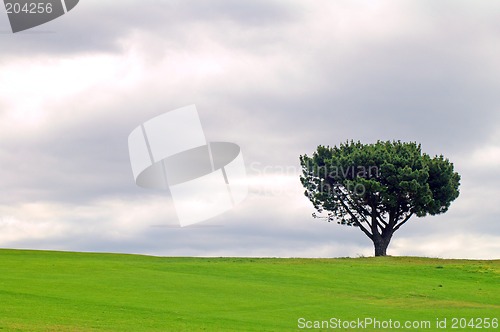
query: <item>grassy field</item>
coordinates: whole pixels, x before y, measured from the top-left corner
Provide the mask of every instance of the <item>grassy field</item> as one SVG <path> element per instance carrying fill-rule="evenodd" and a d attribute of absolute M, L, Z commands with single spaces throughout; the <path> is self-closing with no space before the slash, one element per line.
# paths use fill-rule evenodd
<path fill-rule="evenodd" d="M 447 330 L 451 330 L 453 318 L 487 318 L 500 318 L 500 261 L 476 261 L 399 257 L 340 259 L 263 259 L 241 258 L 168 258 L 128 255 L 5 250 L 0 250 L 0 331 L 295 331 L 299 330 L 299 318 L 302 325 L 333 319 L 345 321 L 372 318 L 381 323 L 415 321 L 422 326 L 427 320 L 432 324 L 430 329 L 419 328 L 414 331 L 436 331 L 436 319 L 447 320 Z M 364 325 L 364 331 L 388 330 L 387 326 L 378 328 Z"/>

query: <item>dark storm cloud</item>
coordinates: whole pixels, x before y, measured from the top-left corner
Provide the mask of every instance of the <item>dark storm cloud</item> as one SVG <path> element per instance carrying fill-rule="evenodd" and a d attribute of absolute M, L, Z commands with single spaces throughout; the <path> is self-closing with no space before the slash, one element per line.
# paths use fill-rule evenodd
<path fill-rule="evenodd" d="M 122 43 L 127 36 L 144 33 L 161 35 L 165 43 L 173 47 L 177 47 L 188 44 L 192 41 L 196 42 L 197 36 L 190 33 L 193 26 L 222 26 L 227 29 L 236 28 L 257 29 L 262 31 L 280 24 L 288 22 L 299 16 L 299 10 L 284 1 L 261 1 L 237 2 L 226 0 L 217 0 L 208 2 L 199 0 L 183 1 L 160 1 L 156 0 L 115 2 L 109 1 L 88 0 L 82 2 L 71 12 L 48 24 L 14 35 L 10 34 L 7 16 L 0 17 L 0 27 L 5 31 L 1 34 L 3 57 L 11 55 L 33 56 L 41 54 L 60 55 L 78 53 L 109 52 L 119 52 L 124 49 Z"/>
<path fill-rule="evenodd" d="M 0 150 L 4 166 L 0 171 L 4 179 L 1 187 L 12 194 L 1 197 L 0 203 L 7 203 L 44 200 L 84 204 L 103 197 L 136 195 L 141 193 L 135 186 L 129 162 L 127 141 L 129 133 L 139 124 L 149 118 L 152 111 L 138 112 L 140 105 L 132 103 L 128 105 L 120 105 L 115 109 L 94 109 L 93 112 L 102 113 L 98 116 L 85 117 L 85 106 L 74 105 L 71 111 L 72 118 L 58 122 L 56 113 L 52 124 L 48 124 L 45 128 L 22 134 L 10 135 L 9 143 Z"/>
<path fill-rule="evenodd" d="M 26 239 L 10 242 L 9 246 L 17 248 L 27 247 L 57 249 L 71 248 L 71 250 L 143 253 L 161 255 L 186 256 L 192 255 L 197 256 L 277 256 L 326 257 L 334 255 L 343 256 L 370 253 L 369 240 L 356 230 L 313 220 L 281 211 L 264 211 L 261 206 L 269 206 L 284 201 L 279 197 L 268 198 L 264 205 L 255 196 L 241 205 L 238 209 L 203 223 L 189 227 L 181 228 L 174 222 L 165 220 L 166 215 L 156 215 L 146 220 L 137 220 L 142 226 L 134 231 L 121 227 L 120 222 L 108 220 L 90 221 L 75 215 L 64 218 L 68 228 L 64 233 L 36 239 Z M 255 210 L 256 204 L 262 208 Z M 247 213 L 251 209 L 251 214 Z"/>
<path fill-rule="evenodd" d="M 497 90 L 500 80 L 500 67 L 488 50 L 491 45 L 500 44 L 499 35 L 481 34 L 481 30 L 464 41 L 456 37 L 462 31 L 446 28 L 444 23 L 441 30 L 439 25 L 431 36 L 408 37 L 379 43 L 369 43 L 361 47 L 356 47 L 347 55 L 339 55 L 334 52 L 335 46 L 325 47 L 297 66 L 303 67 L 306 75 L 314 73 L 317 87 L 311 91 L 307 86 L 311 81 L 305 80 L 303 93 L 298 95 L 293 88 L 294 82 L 285 82 L 282 87 L 285 92 L 290 84 L 292 93 L 284 97 L 263 91 L 234 97 L 234 104 L 243 104 L 248 111 L 246 117 L 256 122 L 256 127 L 263 127 L 281 137 L 286 137 L 287 146 L 276 147 L 277 154 L 281 156 L 283 148 L 290 153 L 296 153 L 295 147 L 313 148 L 318 144 L 337 144 L 348 139 L 360 139 L 366 142 L 372 142 L 377 139 L 391 139 L 414 140 L 423 143 L 424 149 L 433 154 L 458 152 L 476 148 L 495 131 L 499 118 L 500 100 Z M 335 40 L 325 40 L 325 44 L 335 45 Z M 483 43 L 476 43 L 473 39 L 479 36 Z"/>
<path fill-rule="evenodd" d="M 269 79 L 284 73 L 271 71 L 261 75 L 256 71 L 256 79 L 240 90 L 235 90 L 233 82 L 221 80 L 214 82 L 210 91 L 214 99 L 219 98 L 231 112 L 240 109 L 238 120 L 249 131 L 242 131 L 241 144 L 248 143 L 247 153 L 251 159 L 296 165 L 298 153 L 312 152 L 317 144 L 337 144 L 348 139 L 359 139 L 365 142 L 372 142 L 378 139 L 398 139 L 422 142 L 424 151 L 434 154 L 452 155 L 475 149 L 495 131 L 499 118 L 500 100 L 496 89 L 500 82 L 500 68 L 496 59 L 500 42 L 499 24 L 494 11 L 471 9 L 467 2 L 448 3 L 449 7 L 434 6 L 426 2 L 413 3 L 414 19 L 426 28 L 417 25 L 404 29 L 394 36 L 371 36 L 371 29 L 384 22 L 372 20 L 346 44 L 345 39 L 349 39 L 350 29 L 342 31 L 347 37 L 335 32 L 336 18 L 332 17 L 332 34 L 325 30 L 320 42 L 308 40 L 306 24 L 304 35 L 282 35 L 287 42 L 280 44 L 279 53 L 292 63 L 290 71 L 295 69 L 301 73 L 282 78 L 279 93 L 264 83 Z M 232 44 L 224 44 L 225 37 L 221 36 L 220 42 L 230 48 Z M 269 135 L 251 134 L 265 130 Z"/>

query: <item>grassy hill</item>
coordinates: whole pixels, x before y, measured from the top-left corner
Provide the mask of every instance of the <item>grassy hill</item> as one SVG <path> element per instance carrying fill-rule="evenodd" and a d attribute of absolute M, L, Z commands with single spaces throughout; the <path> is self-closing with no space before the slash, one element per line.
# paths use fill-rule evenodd
<path fill-rule="evenodd" d="M 166 258 L 130 255 L 4 250 L 0 250 L 0 331 L 295 331 L 319 321 L 339 324 L 338 320 L 376 319 L 380 324 L 412 322 L 421 326 L 417 330 L 435 331 L 436 319 L 446 322 L 449 331 L 454 318 L 466 318 L 456 322 L 458 327 L 474 318 L 477 325 L 481 318 L 500 319 L 500 261 L 476 261 L 399 257 L 340 259 L 263 259 L 241 258 Z M 388 330 L 387 326 L 365 325 L 363 331 Z M 431 329 L 422 328 L 427 320 L 431 323 Z M 356 330 L 357 328 L 330 330 Z"/>

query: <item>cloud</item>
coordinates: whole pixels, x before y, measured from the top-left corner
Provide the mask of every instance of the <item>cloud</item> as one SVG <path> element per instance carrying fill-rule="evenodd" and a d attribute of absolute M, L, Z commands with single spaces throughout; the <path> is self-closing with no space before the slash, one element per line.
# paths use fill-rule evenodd
<path fill-rule="evenodd" d="M 3 36 L 4 57 L 11 57 L 12 53 L 27 57 L 56 54 L 70 56 L 76 53 L 120 53 L 123 49 L 125 40 L 135 35 L 140 35 L 146 38 L 152 35 L 162 37 L 163 43 L 177 48 L 192 44 L 214 27 L 227 28 L 226 33 L 243 28 L 262 30 L 290 21 L 300 15 L 299 3 L 293 4 L 282 1 L 252 1 L 237 4 L 227 0 L 217 0 L 207 3 L 197 0 L 178 0 L 165 3 L 155 0 L 146 0 L 139 3 L 129 0 L 124 0 L 117 3 L 89 0 L 80 3 L 76 9 L 60 18 L 38 28 L 19 33 L 14 36 L 7 35 Z M 11 30 L 6 15 L 0 17 L 0 29 L 6 32 Z"/>
<path fill-rule="evenodd" d="M 498 248 L 482 243 L 499 238 L 497 203 L 499 176 L 496 171 L 499 147 L 498 91 L 500 62 L 497 58 L 500 27 L 495 12 L 497 5 L 483 0 L 474 5 L 464 2 L 401 1 L 396 4 L 386 1 L 313 2 L 257 1 L 238 3 L 227 1 L 172 1 L 120 1 L 120 5 L 94 0 L 87 0 L 61 18 L 27 33 L 1 34 L 2 50 L 0 57 L 0 190 L 9 194 L 0 196 L 0 246 L 93 251 L 114 251 L 172 255 L 342 256 L 371 255 L 371 243 L 359 230 L 311 219 L 312 208 L 300 189 L 298 155 L 313 152 L 318 144 L 333 145 L 354 138 L 368 143 L 381 139 L 398 139 L 422 142 L 424 152 L 448 156 L 462 176 L 461 195 L 444 216 L 413 220 L 396 234 L 390 253 L 454 257 L 498 257 Z M 249 199 L 238 208 L 206 223 L 207 227 L 178 229 L 168 198 L 161 193 L 144 191 L 134 185 L 128 158 L 127 136 L 137 125 L 160 113 L 193 103 L 197 105 L 208 141 L 232 141 L 240 144 L 253 187 Z M 467 233 L 474 250 L 459 247 Z M 450 238 L 440 249 L 438 238 Z M 0 16 L 0 28 L 5 26 L 6 18 Z"/>

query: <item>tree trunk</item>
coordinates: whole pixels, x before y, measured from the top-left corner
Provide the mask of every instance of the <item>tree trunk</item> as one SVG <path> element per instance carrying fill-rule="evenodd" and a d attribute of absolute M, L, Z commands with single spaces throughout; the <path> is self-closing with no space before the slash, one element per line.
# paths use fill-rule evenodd
<path fill-rule="evenodd" d="M 375 256 L 385 256 L 388 254 L 386 253 L 390 242 L 390 238 L 388 239 L 379 238 L 379 239 L 373 241 L 375 250 Z"/>

